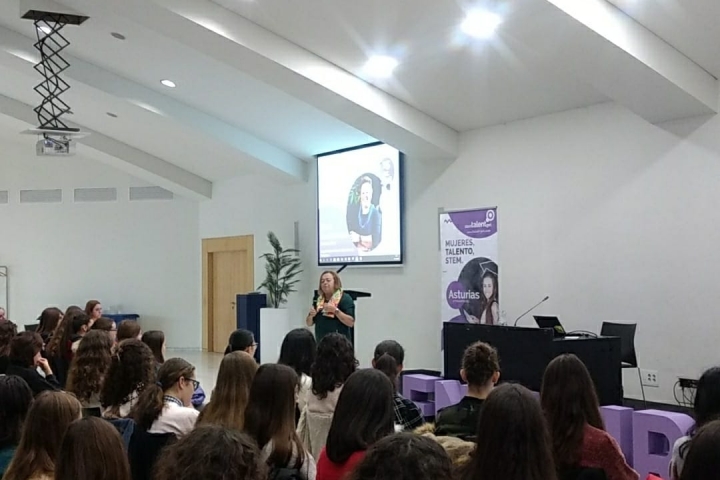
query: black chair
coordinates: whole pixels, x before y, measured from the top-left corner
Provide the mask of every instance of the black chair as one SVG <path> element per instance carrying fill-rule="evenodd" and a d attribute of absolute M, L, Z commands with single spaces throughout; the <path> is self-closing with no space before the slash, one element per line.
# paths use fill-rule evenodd
<path fill-rule="evenodd" d="M 39 323 L 36 323 L 32 324 L 26 324 L 25 323 L 24 328 L 26 332 L 35 332 L 39 326 Z"/>
<path fill-rule="evenodd" d="M 633 368 L 637 369 L 644 407 L 647 407 L 646 397 L 645 395 L 641 372 L 638 363 L 634 340 L 637 328 L 637 324 L 626 324 L 607 322 L 603 322 L 601 329 L 601 336 L 610 337 L 619 337 L 621 345 L 621 367 L 624 369 L 629 368 Z"/>
<path fill-rule="evenodd" d="M 604 470 L 597 468 L 573 468 L 571 469 L 565 469 L 558 472 L 558 480 L 607 480 L 607 476 Z"/>
<path fill-rule="evenodd" d="M 137 427 L 133 433 L 130 442 L 128 452 L 128 456 L 131 469 L 131 475 L 133 480 L 151 480 L 155 464 L 163 449 L 176 441 L 177 437 L 173 433 L 161 434 L 151 434 Z"/>

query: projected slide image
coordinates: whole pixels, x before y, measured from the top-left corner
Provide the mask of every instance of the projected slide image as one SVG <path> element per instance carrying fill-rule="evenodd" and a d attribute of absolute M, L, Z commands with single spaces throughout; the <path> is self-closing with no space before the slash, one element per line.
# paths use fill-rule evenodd
<path fill-rule="evenodd" d="M 401 227 L 400 155 L 397 150 L 384 144 L 380 144 L 318 157 L 318 250 L 320 264 L 383 263 L 400 263 L 402 250 Z"/>

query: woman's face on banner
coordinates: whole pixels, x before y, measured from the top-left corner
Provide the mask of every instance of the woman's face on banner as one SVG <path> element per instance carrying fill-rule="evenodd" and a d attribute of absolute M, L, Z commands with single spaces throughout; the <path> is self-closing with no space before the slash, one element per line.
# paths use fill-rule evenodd
<path fill-rule="evenodd" d="M 364 208 L 368 208 L 371 203 L 373 191 L 371 183 L 367 182 L 361 185 L 360 195 L 361 203 Z"/>
<path fill-rule="evenodd" d="M 486 276 L 483 280 L 483 293 L 486 298 L 489 299 L 493 296 L 494 292 L 494 287 L 493 283 L 492 278 Z"/>

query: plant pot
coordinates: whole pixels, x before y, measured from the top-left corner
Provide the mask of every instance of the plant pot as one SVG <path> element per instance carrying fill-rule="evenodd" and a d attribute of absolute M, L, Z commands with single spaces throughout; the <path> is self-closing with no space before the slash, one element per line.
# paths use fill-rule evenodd
<path fill-rule="evenodd" d="M 260 353 L 260 360 L 261 364 L 270 363 L 276 363 L 279 357 L 280 349 L 285 336 L 292 328 L 290 320 L 290 310 L 282 308 L 277 309 L 273 308 L 264 308 L 260 310 L 260 337 L 259 341 Z"/>

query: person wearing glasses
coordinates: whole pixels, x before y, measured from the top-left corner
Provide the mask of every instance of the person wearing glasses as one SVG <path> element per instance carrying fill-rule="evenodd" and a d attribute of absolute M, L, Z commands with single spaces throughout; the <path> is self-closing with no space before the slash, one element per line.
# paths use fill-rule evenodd
<path fill-rule="evenodd" d="M 151 434 L 172 434 L 179 436 L 187 434 L 194 428 L 199 412 L 192 407 L 192 394 L 201 385 L 195 378 L 195 367 L 185 360 L 178 358 L 174 358 L 166 361 L 159 369 L 156 383 L 145 387 L 129 415 L 141 429 Z"/>

